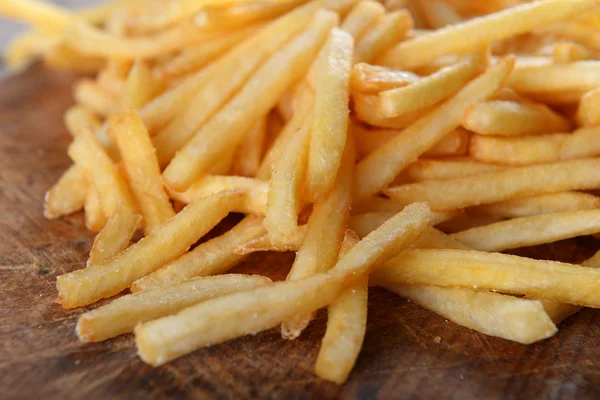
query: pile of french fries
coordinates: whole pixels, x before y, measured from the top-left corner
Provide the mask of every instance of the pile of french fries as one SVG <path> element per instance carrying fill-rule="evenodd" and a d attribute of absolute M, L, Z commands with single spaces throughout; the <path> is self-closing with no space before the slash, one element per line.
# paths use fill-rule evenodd
<path fill-rule="evenodd" d="M 33 30 L 14 40 L 6 55 L 7 65 L 17 70 L 40 58 L 50 67 L 87 73 L 72 87 L 75 104 L 63 116 L 73 140 L 67 151 L 73 163 L 45 197 L 45 217 L 53 219 L 84 209 L 87 229 L 97 232 L 86 267 L 57 277 L 58 303 L 67 309 L 86 306 L 117 295 L 115 299 L 81 315 L 75 331 L 82 342 L 95 342 L 133 331 L 140 358 L 155 367 L 205 346 L 280 326 L 283 338 L 296 339 L 322 307 L 329 309 L 327 327 L 314 368 L 318 376 L 337 383 L 345 382 L 358 357 L 366 330 L 368 286 L 379 285 L 472 330 L 526 344 L 555 335 L 558 323 L 583 307 L 600 307 L 600 254 L 579 265 L 525 258 L 500 252 L 600 232 L 600 199 L 592 192 L 600 187 L 600 6 L 593 0 L 490 1 L 446 0 L 260 0 L 118 0 L 75 13 L 35 0 L 9 0 L 0 3 L 0 14 L 31 24 Z M 274 282 L 263 276 L 226 273 L 250 253 L 259 251 L 295 251 L 297 255 L 285 282 Z M 244 219 L 224 235 L 196 244 L 229 213 L 244 213 Z M 138 228 L 144 239 L 130 243 Z"/>

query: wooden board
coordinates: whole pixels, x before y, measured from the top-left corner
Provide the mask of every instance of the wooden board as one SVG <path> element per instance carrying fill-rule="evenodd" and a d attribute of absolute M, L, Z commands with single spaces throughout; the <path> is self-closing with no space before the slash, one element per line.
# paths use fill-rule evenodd
<path fill-rule="evenodd" d="M 84 229 L 81 214 L 51 222 L 42 217 L 42 200 L 45 191 L 70 164 L 65 151 L 70 139 L 62 125 L 62 112 L 72 103 L 69 87 L 74 77 L 66 73 L 49 72 L 38 66 L 22 75 L 0 82 L 0 399 L 52 398 L 104 399 L 117 398 L 279 398 L 284 399 L 317 398 L 445 398 L 468 399 L 497 398 L 546 398 L 567 399 L 600 398 L 600 313 L 588 309 L 566 321 L 556 336 L 541 343 L 525 346 L 486 336 L 460 327 L 383 290 L 373 289 L 370 294 L 368 330 L 362 353 L 347 384 L 339 386 L 314 378 L 313 367 L 325 321 L 323 313 L 297 341 L 282 341 L 278 331 L 272 330 L 202 350 L 155 369 L 144 364 L 137 358 L 131 335 L 97 344 L 79 344 L 74 333 L 75 321 L 83 310 L 63 311 L 55 302 L 55 276 L 83 266 L 93 236 Z M 560 243 L 527 251 L 529 255 L 579 262 L 599 246 L 590 238 Z M 274 255 L 256 255 L 235 271 L 261 271 L 281 280 L 292 262 L 292 254 Z"/>

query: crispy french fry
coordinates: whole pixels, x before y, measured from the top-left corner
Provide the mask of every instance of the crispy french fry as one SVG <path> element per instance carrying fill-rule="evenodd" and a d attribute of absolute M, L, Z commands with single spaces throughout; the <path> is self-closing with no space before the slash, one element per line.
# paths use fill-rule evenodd
<path fill-rule="evenodd" d="M 136 292 L 179 283 L 195 277 L 214 275 L 224 273 L 244 259 L 244 254 L 234 253 L 233 250 L 267 233 L 262 224 L 262 218 L 254 216 L 248 216 L 233 228 L 222 235 L 205 242 L 159 269 L 133 282 L 131 288 L 132 292 Z"/>
<path fill-rule="evenodd" d="M 33 26 L 37 30 L 53 34 L 60 34 L 68 23 L 71 17 L 70 13 L 57 5 L 37 0 L 7 0 L 0 3 L 0 14 L 5 17 L 21 21 Z"/>
<path fill-rule="evenodd" d="M 460 178 L 488 173 L 507 169 L 507 167 L 493 164 L 487 164 L 468 159 L 463 160 L 459 159 L 448 158 L 446 159 L 421 159 L 408 166 L 405 172 L 407 176 L 411 181 L 416 182 L 432 180 L 442 180 Z"/>
<path fill-rule="evenodd" d="M 250 177 L 256 176 L 261 162 L 266 136 L 266 115 L 257 121 L 247 134 L 236 150 L 232 167 L 232 173 L 235 175 Z"/>
<path fill-rule="evenodd" d="M 105 117 L 113 113 L 116 109 L 117 103 L 115 98 L 105 91 L 96 83 L 88 79 L 83 79 L 77 83 L 74 87 L 73 95 L 76 101 L 95 113 L 100 116 Z"/>
<path fill-rule="evenodd" d="M 483 102 L 475 102 L 465 109 L 462 119 L 462 124 L 466 129 L 484 135 L 516 136 L 570 131 L 571 125 L 569 120 L 542 104 L 528 103 L 522 103 L 500 100 L 490 100 Z"/>
<path fill-rule="evenodd" d="M 218 276 L 197 278 L 187 281 L 121 297 L 103 306 L 81 315 L 77 323 L 76 332 L 80 340 L 84 342 L 99 342 L 124 333 L 131 332 L 138 323 L 155 319 L 175 313 L 185 308 L 205 300 L 236 292 L 247 290 L 266 285 L 272 282 L 269 278 L 253 275 L 230 274 Z"/>
<path fill-rule="evenodd" d="M 184 192 L 178 192 L 167 188 L 170 197 L 186 204 L 192 203 L 194 201 L 227 189 L 240 189 L 245 192 L 242 199 L 232 211 L 244 213 L 265 215 L 267 208 L 267 201 L 269 186 L 268 182 L 252 178 L 233 176 L 206 175 Z"/>
<path fill-rule="evenodd" d="M 373 95 L 358 93 L 354 93 L 353 98 L 354 110 L 358 119 L 374 126 L 387 128 L 402 129 L 408 127 L 420 118 L 426 115 L 432 111 L 435 107 L 430 107 L 395 117 L 387 118 L 383 116 L 383 112 L 379 98 L 377 95 Z"/>
<path fill-rule="evenodd" d="M 476 288 L 480 290 L 491 290 L 506 293 L 527 295 L 532 297 L 550 299 L 572 304 L 577 304 L 596 308 L 600 305 L 599 290 L 600 270 L 559 262 L 534 260 L 518 256 L 469 250 L 431 250 L 409 249 L 389 261 L 371 275 L 371 284 L 421 284 L 448 287 Z"/>
<path fill-rule="evenodd" d="M 511 74 L 506 84 L 518 92 L 525 93 L 530 93 L 549 94 L 553 95 L 568 92 L 585 92 L 594 89 L 600 85 L 600 61 L 592 60 L 594 61 L 578 61 L 566 64 L 555 64 L 536 66 L 520 67 L 515 69 Z"/>
<path fill-rule="evenodd" d="M 547 0 L 526 4 L 496 13 L 473 19 L 435 31 L 427 35 L 421 36 L 398 44 L 378 59 L 378 64 L 408 68 L 414 68 L 425 64 L 439 57 L 455 53 L 467 53 L 495 40 L 501 40 L 545 26 L 594 7 L 594 1 L 582 0 Z"/>
<path fill-rule="evenodd" d="M 359 280 L 373 267 L 414 242 L 425 228 L 428 223 L 428 208 L 421 204 L 416 204 L 409 207 L 353 247 L 329 273 L 317 274 L 303 280 L 282 282 L 240 293 L 219 297 L 188 308 L 175 315 L 137 325 L 134 331 L 138 352 L 144 361 L 153 365 L 159 365 L 204 346 L 219 343 L 236 337 L 270 328 L 295 315 L 309 313 L 332 303 L 347 286 Z"/>
<path fill-rule="evenodd" d="M 286 280 L 299 280 L 318 273 L 325 272 L 335 265 L 341 248 L 352 199 L 352 183 L 355 161 L 355 149 L 350 137 L 346 144 L 340 166 L 332 189 L 324 199 L 315 203 L 312 212 L 306 225 L 306 232 L 291 269 Z M 310 314 L 302 314 L 282 323 L 281 329 L 282 337 L 289 340 L 297 338 L 314 317 Z"/>
<path fill-rule="evenodd" d="M 219 157 L 225 149 L 236 146 L 243 137 L 244 132 L 251 127 L 256 117 L 265 114 L 274 106 L 281 95 L 308 69 L 309 65 L 331 29 L 337 23 L 338 15 L 328 11 L 319 10 L 313 19 L 307 30 L 288 43 L 282 50 L 268 59 L 256 72 L 237 95 L 200 129 L 195 135 L 177 154 L 163 173 L 163 178 L 169 186 L 177 190 L 185 190 L 196 179 L 205 172 L 209 165 Z M 262 95 L 256 98 L 255 93 L 260 88 Z"/>
<path fill-rule="evenodd" d="M 407 31 L 412 28 L 413 22 L 410 13 L 405 10 L 398 10 L 386 14 L 374 25 L 365 32 L 356 43 L 354 54 L 354 62 L 365 62 L 370 63 L 380 54 L 386 51 L 403 38 Z"/>
<path fill-rule="evenodd" d="M 350 11 L 349 13 L 343 21 L 340 28 L 350 34 L 356 40 L 379 20 L 386 12 L 385 8 L 379 3 L 367 0 L 363 0 L 358 2 Z"/>
<path fill-rule="evenodd" d="M 342 158 L 347 140 L 348 121 L 349 81 L 354 43 L 352 36 L 342 30 L 333 28 L 325 45 L 323 58 L 319 64 L 314 106 L 314 117 L 310 134 L 308 154 L 308 166 L 306 172 L 306 180 L 307 196 L 311 199 L 316 200 L 323 199 L 332 189 Z"/>
<path fill-rule="evenodd" d="M 175 214 L 162 183 L 159 166 L 147 131 L 142 121 L 136 113 L 130 112 L 117 117 L 110 119 L 110 129 L 120 151 L 126 175 L 135 197 L 143 218 L 144 233 L 147 235 L 173 217 Z"/>
<path fill-rule="evenodd" d="M 452 234 L 453 238 L 468 245 L 473 249 L 493 252 L 548 243 L 579 236 L 594 234 L 600 232 L 600 209 L 591 209 L 593 210 L 571 211 L 517 218 L 488 225 L 474 228 Z"/>
<path fill-rule="evenodd" d="M 63 174 L 57 183 L 46 192 L 44 199 L 44 216 L 48 219 L 55 219 L 78 211 L 83 208 L 86 201 L 87 185 L 88 187 L 85 170 L 77 165 L 71 165 Z"/>
<path fill-rule="evenodd" d="M 150 68 L 145 64 L 141 62 L 136 62 L 132 67 L 127 78 L 124 95 L 123 94 L 121 108 L 126 111 L 129 110 L 139 110 L 150 101 L 154 97 L 158 83 L 155 77 L 153 77 Z"/>
<path fill-rule="evenodd" d="M 580 159 L 511 169 L 504 171 L 493 172 L 471 177 L 440 181 L 422 182 L 404 185 L 389 189 L 385 192 L 392 198 L 402 202 L 422 201 L 427 202 L 433 210 L 450 210 L 472 206 L 493 203 L 514 198 L 573 190 L 594 189 L 600 187 L 600 160 L 592 159 Z"/>
<path fill-rule="evenodd" d="M 92 246 L 87 263 L 88 266 L 102 263 L 114 257 L 127 247 L 133 235 L 140 224 L 142 217 L 130 208 L 124 207 L 119 207 L 108 220 L 96 237 Z"/>
<path fill-rule="evenodd" d="M 600 198 L 591 194 L 576 192 L 560 192 L 529 197 L 512 199 L 491 204 L 474 207 L 469 210 L 469 214 L 489 216 L 499 218 L 515 218 L 562 212 L 584 210 L 588 210 L 600 208 Z"/>
<path fill-rule="evenodd" d="M 433 74 L 407 86 L 378 93 L 381 106 L 382 117 L 391 118 L 420 110 L 431 106 L 453 95 L 457 92 L 470 80 L 475 76 L 479 68 L 477 64 L 466 61 L 447 67 L 441 69 Z"/>
<path fill-rule="evenodd" d="M 306 224 L 298 227 L 298 229 L 295 234 L 287 243 L 277 244 L 272 243 L 267 233 L 259 237 L 239 246 L 232 251 L 236 254 L 245 255 L 255 252 L 266 251 L 284 252 L 291 251 L 298 251 L 298 250 L 302 244 L 307 228 Z"/>
<path fill-rule="evenodd" d="M 512 69 L 514 60 L 509 58 L 495 66 L 490 68 L 484 73 L 469 83 L 457 94 L 452 98 L 446 101 L 374 152 L 370 154 L 358 164 L 355 180 L 355 199 L 360 200 L 371 196 L 383 189 L 409 164 L 432 147 L 450 132 L 458 127 L 460 115 L 471 102 L 488 97 L 500 86 Z"/>
<path fill-rule="evenodd" d="M 392 69 L 384 67 L 372 65 L 365 63 L 358 63 L 353 66 L 350 77 L 350 83 L 351 91 L 365 93 L 376 93 L 383 91 L 399 88 L 418 82 L 420 77 L 412 72 Z"/>
<path fill-rule="evenodd" d="M 108 219 L 105 215 L 100 202 L 100 198 L 96 189 L 92 184 L 87 183 L 85 202 L 84 206 L 85 220 L 85 225 L 88 230 L 95 232 L 100 232 L 107 223 Z"/>
<path fill-rule="evenodd" d="M 577 111 L 577 118 L 578 122 L 582 125 L 600 125 L 600 88 L 596 88 L 584 94 L 581 98 Z"/>
<path fill-rule="evenodd" d="M 316 11 L 316 3 L 311 3 L 279 19 L 259 32 L 251 38 L 236 47 L 215 63 L 205 69 L 204 74 L 211 77 L 194 94 L 185 106 L 183 111 L 168 125 L 157 134 L 154 141 L 161 166 L 166 166 L 180 149 L 194 137 L 195 133 L 211 120 L 219 111 L 243 86 L 252 76 L 265 60 L 277 53 L 289 40 L 303 31 Z M 251 125 L 246 128 L 251 129 Z"/>
<path fill-rule="evenodd" d="M 57 287 L 59 294 L 57 302 L 65 308 L 73 308 L 93 303 L 98 300 L 115 295 L 127 288 L 136 280 L 154 271 L 180 256 L 194 243 L 211 229 L 230 212 L 235 203 L 240 202 L 242 191 L 231 190 L 220 193 L 195 202 L 188 206 L 165 224 L 155 230 L 149 235 L 107 262 L 90 266 L 84 269 L 75 271 L 57 277 Z"/>
<path fill-rule="evenodd" d="M 462 18 L 450 4 L 440 0 L 419 0 L 418 3 L 423 13 L 423 17 L 427 21 L 429 26 L 436 29 L 449 25 L 457 24 L 462 22 Z"/>

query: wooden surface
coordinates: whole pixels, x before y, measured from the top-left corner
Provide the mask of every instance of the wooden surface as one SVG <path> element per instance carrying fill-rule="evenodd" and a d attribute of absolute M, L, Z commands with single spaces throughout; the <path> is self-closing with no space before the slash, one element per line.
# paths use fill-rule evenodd
<path fill-rule="evenodd" d="M 362 353 L 347 384 L 339 386 L 319 380 L 313 374 L 313 366 L 324 327 L 323 313 L 297 341 L 286 342 L 275 329 L 199 351 L 156 369 L 147 366 L 137 358 L 131 334 L 100 344 L 79 344 L 74 333 L 75 322 L 82 310 L 64 311 L 55 303 L 55 276 L 83 266 L 92 236 L 85 230 L 80 214 L 55 221 L 46 221 L 42 215 L 42 195 L 69 164 L 65 151 L 69 138 L 62 124 L 62 112 L 71 103 L 69 86 L 73 77 L 65 73 L 49 72 L 38 66 L 22 75 L 0 83 L 0 399 L 50 398 L 109 399 L 114 398 L 143 399 L 166 398 L 334 398 L 454 398 L 458 399 L 523 398 L 578 399 L 600 397 L 600 313 L 588 309 L 566 321 L 556 336 L 541 343 L 525 346 L 490 337 L 462 328 L 383 290 L 374 289 L 370 294 L 368 330 Z M 598 244 L 590 238 L 574 242 L 564 242 L 526 252 L 535 255 L 577 261 L 590 254 Z M 235 271 L 260 271 L 276 278 L 284 277 L 292 260 L 292 254 L 255 256 Z M 433 341 L 436 336 L 442 337 L 440 344 Z"/>

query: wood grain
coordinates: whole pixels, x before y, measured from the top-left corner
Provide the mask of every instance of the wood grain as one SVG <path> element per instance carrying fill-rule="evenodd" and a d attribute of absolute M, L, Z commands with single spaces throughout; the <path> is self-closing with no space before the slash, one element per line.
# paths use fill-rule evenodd
<path fill-rule="evenodd" d="M 566 321 L 556 336 L 541 343 L 525 346 L 490 337 L 462 328 L 385 291 L 374 289 L 370 295 L 368 330 L 363 350 L 347 384 L 339 386 L 314 378 L 313 367 L 325 321 L 323 312 L 298 340 L 290 342 L 281 339 L 278 331 L 272 330 L 202 350 L 154 370 L 137 359 L 131 335 L 97 344 L 79 344 L 74 333 L 75 322 L 82 310 L 64 311 L 54 303 L 56 275 L 82 267 L 93 237 L 84 229 L 81 214 L 51 222 L 42 217 L 42 194 L 70 164 L 65 151 L 69 138 L 62 124 L 62 111 L 71 104 L 69 85 L 74 77 L 65 73 L 49 72 L 38 65 L 23 74 L 0 83 L 0 259 L 0 397 L 9 399 L 46 398 L 127 399 L 182 398 L 242 398 L 319 399 L 336 397 L 363 399 L 413 398 L 418 399 L 441 398 L 469 399 L 504 398 L 546 398 L 567 399 L 600 398 L 600 313 L 588 309 Z M 524 254 L 579 262 L 599 246 L 594 240 L 588 238 L 520 251 Z M 259 271 L 281 280 L 287 272 L 294 255 L 255 255 L 235 271 Z M 433 341 L 436 336 L 442 337 L 440 344 Z M 227 223 L 217 229 L 227 229 Z"/>

